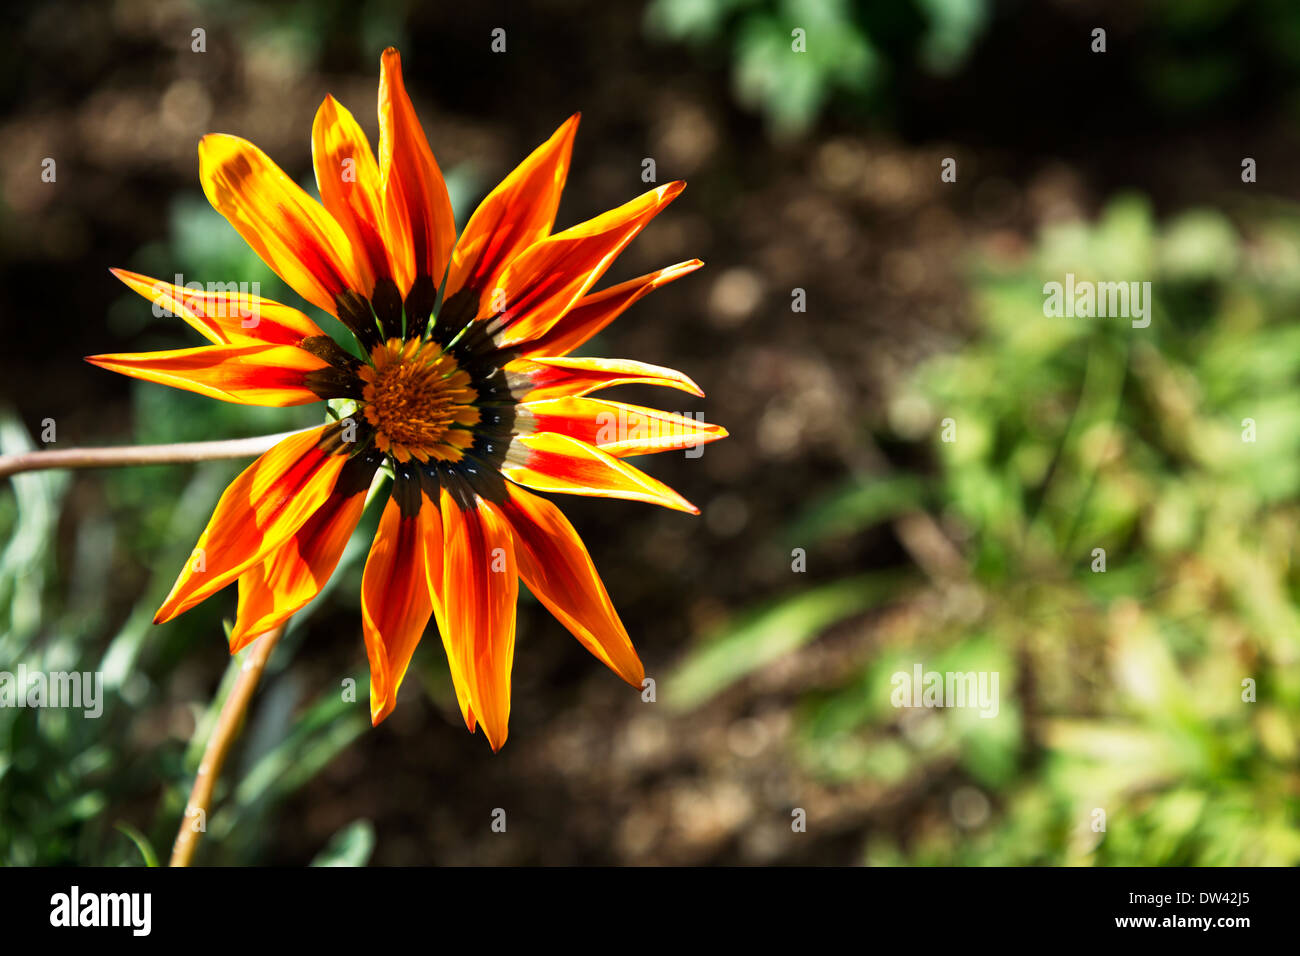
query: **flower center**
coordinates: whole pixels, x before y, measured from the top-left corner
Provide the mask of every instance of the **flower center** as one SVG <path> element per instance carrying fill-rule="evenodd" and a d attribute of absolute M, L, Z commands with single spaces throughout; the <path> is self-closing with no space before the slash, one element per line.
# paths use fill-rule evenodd
<path fill-rule="evenodd" d="M 359 374 L 363 381 L 364 416 L 375 429 L 377 449 L 404 463 L 413 457 L 423 462 L 430 460 L 459 461 L 474 441 L 472 426 L 479 422 L 480 412 L 473 404 L 479 395 L 471 384 L 471 376 L 438 343 L 392 338 L 371 350 L 371 365 L 361 367 Z"/>

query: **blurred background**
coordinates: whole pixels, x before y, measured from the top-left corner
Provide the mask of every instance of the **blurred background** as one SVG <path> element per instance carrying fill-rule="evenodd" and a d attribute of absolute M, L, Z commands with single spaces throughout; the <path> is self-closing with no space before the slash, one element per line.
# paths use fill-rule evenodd
<path fill-rule="evenodd" d="M 642 301 L 582 351 L 682 368 L 709 396 L 668 401 L 731 430 L 696 459 L 669 453 L 637 462 L 703 508 L 699 519 L 628 502 L 564 498 L 658 688 L 648 704 L 591 658 L 531 597 L 522 596 L 509 744 L 497 755 L 460 723 L 439 640 L 427 634 L 391 719 L 370 730 L 357 596 L 372 514 L 330 584 L 278 648 L 224 777 L 198 862 L 232 864 L 1294 864 L 1300 861 L 1300 577 L 1295 566 L 1300 480 L 1300 7 L 1289 0 L 676 0 L 429 5 L 397 0 L 50 2 L 6 6 L 0 38 L 0 445 L 6 453 L 39 445 L 43 420 L 55 420 L 58 447 L 239 437 L 316 423 L 320 409 L 247 409 L 119 377 L 84 364 L 82 355 L 199 344 L 107 274 L 116 265 L 164 278 L 260 281 L 263 295 L 300 306 L 201 196 L 195 142 L 209 130 L 248 137 L 308 185 L 311 118 L 327 92 L 349 106 L 373 139 L 379 51 L 393 43 L 462 222 L 478 199 L 574 110 L 584 113 L 557 225 L 568 226 L 641 193 L 643 160 L 691 187 L 621 257 L 605 284 L 698 255 L 708 267 Z M 0 859 L 11 864 L 139 864 L 169 849 L 218 695 L 234 678 L 222 626 L 234 613 L 234 589 L 161 628 L 149 622 L 239 461 L 23 476 L 0 486 L 0 669 L 102 670 L 105 713 L 0 709 Z M 1152 282 L 1152 322 L 1043 317 L 1043 285 L 1065 277 Z M 891 675 L 914 667 L 1000 674 L 1000 713 L 891 707 Z M 624 388 L 628 401 L 665 405 L 657 393 Z M 339 699 L 346 677 L 359 681 L 359 703 Z M 495 807 L 508 812 L 507 834 L 490 830 Z M 1242 182 L 1242 159 L 1255 159 L 1258 182 Z"/>

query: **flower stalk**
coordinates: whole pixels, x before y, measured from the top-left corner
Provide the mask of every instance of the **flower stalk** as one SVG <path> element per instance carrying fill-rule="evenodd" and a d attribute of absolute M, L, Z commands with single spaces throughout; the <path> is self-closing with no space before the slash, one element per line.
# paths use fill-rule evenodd
<path fill-rule="evenodd" d="M 287 626 L 287 622 L 255 639 L 248 651 L 235 684 L 223 704 L 215 726 L 204 750 L 174 844 L 169 866 L 185 867 L 191 864 L 209 817 L 215 786 L 234 741 L 243 725 L 247 710 L 266 664 Z"/>
<path fill-rule="evenodd" d="M 77 448 L 36 451 L 0 456 L 0 477 L 31 471 L 58 468 L 79 469 L 139 465 L 189 463 L 207 460 L 259 456 L 296 431 L 242 439 L 94 448 Z"/>

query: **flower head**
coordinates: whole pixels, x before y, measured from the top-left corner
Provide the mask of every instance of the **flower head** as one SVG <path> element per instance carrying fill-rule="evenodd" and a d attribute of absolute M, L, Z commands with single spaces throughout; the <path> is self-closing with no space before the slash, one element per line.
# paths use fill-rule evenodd
<path fill-rule="evenodd" d="M 280 407 L 336 399 L 353 409 L 347 417 L 288 437 L 250 465 L 224 492 L 196 550 L 154 619 L 167 622 L 237 580 L 239 602 L 231 652 L 278 625 L 314 598 L 337 564 L 380 468 L 394 480 L 362 576 L 362 627 L 371 670 L 371 715 L 376 724 L 390 714 L 413 652 L 432 617 L 440 630 L 460 708 L 471 732 L 480 724 L 494 750 L 506 741 L 518 583 L 520 579 L 595 656 L 635 687 L 644 679 L 642 665 L 581 540 L 557 506 L 525 489 L 635 499 L 695 513 L 689 501 L 623 460 L 628 456 L 691 446 L 725 437 L 724 429 L 686 416 L 590 397 L 597 390 L 628 382 L 703 393 L 681 372 L 629 360 L 569 356 L 642 296 L 702 265 L 694 259 L 597 292 L 590 291 L 620 251 L 685 185 L 675 181 L 563 232 L 551 232 L 579 118 L 571 117 L 485 198 L 457 238 L 448 192 L 403 84 L 399 55 L 389 48 L 381 63 L 378 158 L 348 110 L 328 96 L 316 115 L 311 144 L 321 202 L 313 200 L 253 144 L 229 135 L 206 135 L 199 145 L 202 184 L 211 203 L 294 291 L 341 321 L 356 339 L 358 359 L 295 308 L 234 291 L 197 291 L 114 269 L 126 285 L 186 319 L 210 344 L 176 351 L 92 356 L 89 361 L 115 371 L 237 403 Z"/>

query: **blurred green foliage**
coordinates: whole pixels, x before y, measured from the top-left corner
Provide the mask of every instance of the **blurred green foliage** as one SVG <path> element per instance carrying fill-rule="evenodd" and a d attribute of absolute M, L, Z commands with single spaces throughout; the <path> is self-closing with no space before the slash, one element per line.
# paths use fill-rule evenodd
<path fill-rule="evenodd" d="M 1005 36 L 1027 29 L 1065 35 L 1098 25 L 1107 26 L 1113 48 L 1141 52 L 1122 62 L 1124 95 L 1156 122 L 1223 108 L 1251 108 L 1261 96 L 1275 97 L 1294 112 L 1300 109 L 1300 5 L 1290 0 L 1143 0 L 1127 5 L 1121 23 L 1101 4 L 1042 6 L 1005 0 L 892 0 L 888 3 L 847 0 L 650 0 L 644 24 L 650 36 L 687 45 L 707 64 L 725 58 L 735 98 L 744 107 L 762 114 L 774 139 L 792 139 L 808 134 L 828 111 L 852 121 L 893 117 L 908 84 L 918 76 L 953 77 L 965 89 L 964 67 L 977 56 L 977 45 L 997 29 Z M 803 30 L 804 51 L 795 49 L 795 30 Z"/>
<path fill-rule="evenodd" d="M 1300 7 L 1291 0 L 1152 0 L 1146 6 L 1146 27 L 1141 38 L 1140 91 L 1156 109 L 1169 114 L 1191 114 L 1248 96 L 1252 78 L 1271 92 L 1280 92 L 1293 112 L 1300 109 Z"/>
<path fill-rule="evenodd" d="M 868 664 L 806 698 L 790 746 L 809 774 L 832 785 L 858 781 L 932 805 L 936 779 L 951 800 L 919 814 L 903 832 L 872 833 L 864 850 L 868 862 L 937 864 L 1294 865 L 1300 861 L 1300 605 L 1294 556 L 1300 524 L 1300 326 L 1292 320 L 1300 306 L 1300 217 L 1290 210 L 1253 214 L 1248 237 L 1218 212 L 1190 211 L 1158 226 L 1143 199 L 1123 196 L 1093 224 L 1073 222 L 1048 229 L 1030 255 L 974 267 L 974 302 L 980 329 L 969 346 L 926 363 L 895 402 L 881 442 L 932 441 L 935 473 L 853 482 L 794 521 L 787 538 L 815 555 L 819 544 L 925 514 L 961 551 L 961 568 L 885 589 L 868 580 L 815 583 L 763 611 L 801 643 L 888 600 L 917 608 L 871 629 Z M 891 704 L 891 676 L 920 662 L 927 671 L 998 672 L 1002 706 L 992 720 L 969 708 L 897 709 Z M 1134 328 L 1129 319 L 1045 316 L 1045 283 L 1064 282 L 1067 271 L 1080 280 L 1150 280 L 1155 305 L 1149 328 Z M 748 622 L 725 629 L 687 659 L 679 674 L 703 701 L 770 660 L 766 631 Z"/>
<path fill-rule="evenodd" d="M 885 4 L 864 4 L 843 0 L 654 0 L 647 9 L 646 26 L 651 35 L 688 43 L 701 50 L 726 46 L 735 96 L 743 106 L 764 113 L 771 134 L 780 139 L 806 134 L 835 96 L 849 103 L 865 103 L 892 72 L 915 60 L 938 74 L 957 68 L 984 26 L 989 12 L 989 0 L 906 0 Z"/>

